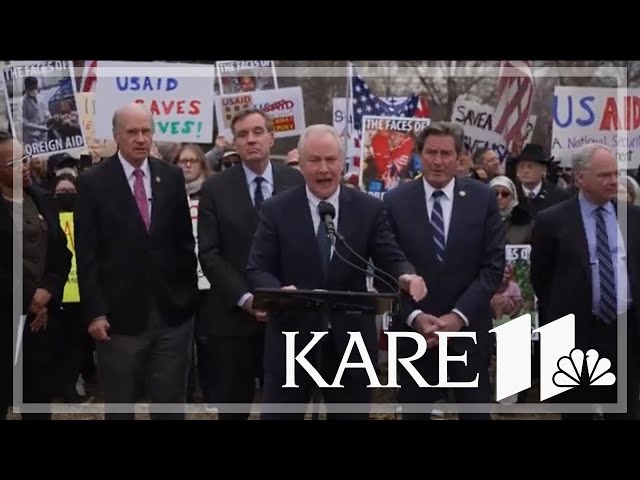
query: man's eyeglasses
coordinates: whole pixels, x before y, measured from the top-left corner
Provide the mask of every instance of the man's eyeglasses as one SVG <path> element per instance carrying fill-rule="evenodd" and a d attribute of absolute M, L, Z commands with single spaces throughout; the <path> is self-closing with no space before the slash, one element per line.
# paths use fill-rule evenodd
<path fill-rule="evenodd" d="M 496 191 L 496 195 L 503 198 L 507 198 L 511 196 L 511 192 L 505 191 Z"/>
<path fill-rule="evenodd" d="M 32 159 L 32 155 L 26 155 L 21 158 L 22 159 L 16 160 L 14 160 L 5 164 L 1 166 L 7 168 L 17 169 L 20 165 L 25 166 L 29 165 Z"/>

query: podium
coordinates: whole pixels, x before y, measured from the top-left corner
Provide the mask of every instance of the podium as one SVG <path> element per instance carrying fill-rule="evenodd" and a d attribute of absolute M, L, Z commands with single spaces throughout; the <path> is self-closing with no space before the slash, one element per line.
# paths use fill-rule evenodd
<path fill-rule="evenodd" d="M 279 289 L 259 288 L 254 291 L 253 308 L 257 310 L 271 311 L 328 312 L 341 312 L 347 314 L 365 314 L 382 315 L 386 313 L 394 314 L 398 307 L 398 295 L 390 293 L 360 292 L 355 292 L 320 290 L 287 290 Z"/>

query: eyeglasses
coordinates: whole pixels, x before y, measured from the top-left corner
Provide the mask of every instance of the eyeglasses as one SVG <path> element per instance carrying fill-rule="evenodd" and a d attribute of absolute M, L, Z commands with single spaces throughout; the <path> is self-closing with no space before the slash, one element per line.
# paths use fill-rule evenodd
<path fill-rule="evenodd" d="M 507 198 L 511 196 L 511 192 L 505 191 L 496 191 L 496 196 L 502 197 L 503 198 Z"/>
<path fill-rule="evenodd" d="M 199 163 L 199 159 L 191 158 L 182 158 L 177 161 L 178 165 L 194 164 Z"/>
<path fill-rule="evenodd" d="M 32 155 L 26 155 L 21 158 L 22 159 L 16 160 L 14 160 L 5 164 L 6 165 L 2 165 L 2 167 L 16 169 L 21 165 L 27 167 L 25 166 L 29 165 L 32 159 Z"/>

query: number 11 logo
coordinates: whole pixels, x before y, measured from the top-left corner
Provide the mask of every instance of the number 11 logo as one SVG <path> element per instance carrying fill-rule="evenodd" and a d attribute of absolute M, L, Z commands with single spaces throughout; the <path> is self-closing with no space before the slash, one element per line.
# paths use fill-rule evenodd
<path fill-rule="evenodd" d="M 575 315 L 570 314 L 535 330 L 540 334 L 540 401 L 546 400 L 580 385 L 597 386 L 611 386 L 617 381 L 615 375 L 609 371 L 611 364 L 609 359 L 600 357 L 596 350 L 590 349 L 585 353 L 575 347 Z M 531 322 L 530 313 L 512 320 L 489 331 L 496 333 L 496 400 L 499 401 L 531 387 Z"/>

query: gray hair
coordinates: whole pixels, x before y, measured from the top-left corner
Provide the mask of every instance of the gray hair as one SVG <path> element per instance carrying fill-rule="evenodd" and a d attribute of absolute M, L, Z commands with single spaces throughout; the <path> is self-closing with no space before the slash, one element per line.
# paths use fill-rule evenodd
<path fill-rule="evenodd" d="M 594 154 L 599 150 L 604 150 L 615 156 L 615 155 L 611 148 L 601 143 L 588 143 L 578 148 L 574 153 L 572 159 L 572 171 L 574 175 L 588 167 Z"/>
<path fill-rule="evenodd" d="M 300 137 L 298 144 L 298 152 L 302 153 L 304 146 L 306 142 L 309 137 L 315 135 L 328 134 L 332 135 L 335 139 L 339 147 L 341 156 L 344 160 L 345 156 L 345 148 L 336 129 L 333 126 L 325 124 L 315 124 L 307 127 L 303 132 Z"/>

